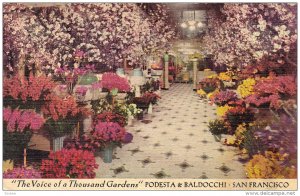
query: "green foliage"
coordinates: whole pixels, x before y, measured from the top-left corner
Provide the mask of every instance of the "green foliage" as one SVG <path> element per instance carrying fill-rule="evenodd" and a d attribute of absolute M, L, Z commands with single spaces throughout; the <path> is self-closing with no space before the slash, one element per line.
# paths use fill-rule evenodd
<path fill-rule="evenodd" d="M 47 121 L 45 124 L 46 127 L 49 131 L 50 136 L 55 137 L 59 137 L 71 134 L 74 130 L 75 126 L 76 128 L 77 122 L 78 122 L 76 118 L 68 117 L 69 118 L 60 119 L 56 121 L 51 118 L 47 120 Z"/>
<path fill-rule="evenodd" d="M 253 131 L 252 129 L 248 129 L 250 130 L 246 130 L 243 134 L 244 138 L 241 144 L 241 147 L 247 150 L 248 153 L 251 159 L 255 154 L 259 154 L 264 152 L 265 150 L 263 146 L 261 141 L 254 136 Z"/>
<path fill-rule="evenodd" d="M 92 100 L 91 103 L 92 109 L 94 112 L 94 114 L 99 114 L 104 112 L 105 111 L 110 111 L 112 110 L 112 106 L 106 98 L 104 98 L 102 99 Z"/>
<path fill-rule="evenodd" d="M 32 133 L 30 130 L 26 130 L 23 132 L 6 132 L 8 131 L 4 129 L 3 132 L 3 158 L 4 160 L 11 159 L 15 160 L 20 158 L 23 154 L 23 149 L 26 148 L 29 142 L 32 135 Z"/>
<path fill-rule="evenodd" d="M 208 128 L 209 126 L 209 131 L 214 135 L 227 134 L 228 132 L 228 130 L 225 125 L 223 120 L 220 120 L 216 119 L 216 120 L 209 122 Z"/>

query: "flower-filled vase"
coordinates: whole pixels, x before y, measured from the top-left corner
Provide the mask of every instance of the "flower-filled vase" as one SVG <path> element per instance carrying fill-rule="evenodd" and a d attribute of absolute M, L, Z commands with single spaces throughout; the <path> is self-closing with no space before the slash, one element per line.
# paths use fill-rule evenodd
<path fill-rule="evenodd" d="M 66 136 L 57 137 L 53 138 L 52 141 L 52 151 L 55 152 L 59 151 L 63 149 L 63 143 L 65 139 L 67 136 L 65 135 Z"/>
<path fill-rule="evenodd" d="M 104 164 L 105 163 L 110 163 L 112 162 L 113 154 L 114 145 L 113 144 L 109 144 L 107 145 L 103 148 L 101 152 Z"/>
<path fill-rule="evenodd" d="M 150 103 L 147 111 L 148 114 L 152 114 L 153 112 L 153 107 L 152 103 Z"/>
<path fill-rule="evenodd" d="M 102 158 L 104 163 L 111 163 L 112 161 L 113 150 L 116 146 L 120 146 L 121 148 L 121 143 L 126 133 L 125 129 L 118 124 L 119 123 L 111 122 L 104 122 L 98 121 L 96 124 L 94 129 L 91 133 L 91 138 L 95 146 L 101 151 Z"/>

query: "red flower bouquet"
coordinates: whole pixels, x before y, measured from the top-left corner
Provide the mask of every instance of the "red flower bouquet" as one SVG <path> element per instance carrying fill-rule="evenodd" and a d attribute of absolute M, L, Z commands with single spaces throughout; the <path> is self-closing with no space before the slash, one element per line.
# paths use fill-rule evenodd
<path fill-rule="evenodd" d="M 147 92 L 142 96 L 147 99 L 148 99 L 150 103 L 155 104 L 157 103 L 158 99 L 162 98 L 155 93 L 153 92 Z"/>
<path fill-rule="evenodd" d="M 86 108 L 79 105 L 77 103 L 74 97 L 70 96 L 63 98 L 62 98 L 55 95 L 51 96 L 51 101 L 46 104 L 42 109 L 43 113 L 48 117 L 49 117 L 46 123 L 46 125 L 49 130 L 51 134 L 54 134 L 54 136 L 60 136 L 68 134 L 72 132 L 77 123 L 79 119 L 84 117 L 90 114 L 90 111 Z"/>
<path fill-rule="evenodd" d="M 155 93 L 153 92 L 147 92 L 141 97 L 136 97 L 133 99 L 133 103 L 135 103 L 139 108 L 143 109 L 148 107 L 150 103 L 155 104 L 157 103 L 158 99 L 162 98 Z"/>
<path fill-rule="evenodd" d="M 73 149 L 62 149 L 61 151 L 51 152 L 47 160 L 42 160 L 42 163 L 40 169 L 42 173 L 43 177 L 48 178 L 95 178 L 96 174 L 94 170 L 98 168 L 98 166 L 96 163 L 94 155 L 92 152 L 88 151 Z"/>
<path fill-rule="evenodd" d="M 296 81 L 294 77 L 292 76 L 271 76 L 273 77 L 264 78 L 259 81 L 254 87 L 254 94 L 246 98 L 246 102 L 254 105 L 258 107 L 264 107 L 262 106 L 278 109 L 280 108 L 280 104 L 281 100 L 286 100 L 290 99 L 295 98 L 297 91 Z"/>
<path fill-rule="evenodd" d="M 7 106 L 13 106 L 26 109 L 39 109 L 45 102 L 50 94 L 51 94 L 52 90 L 56 85 L 51 79 L 45 76 L 40 76 L 36 77 L 30 74 L 28 81 L 25 77 L 21 78 L 19 76 L 15 76 L 11 78 L 5 78 L 3 87 L 4 105 Z"/>
<path fill-rule="evenodd" d="M 86 150 L 90 151 L 95 152 L 94 142 L 89 135 L 85 134 L 79 137 L 70 138 L 66 138 L 64 141 L 64 148 L 69 149 L 76 148 L 74 149 L 81 150 Z M 96 146 L 96 148 L 100 147 L 101 146 Z"/>
<path fill-rule="evenodd" d="M 117 123 L 121 126 L 124 127 L 126 124 L 126 118 L 123 116 L 119 114 L 108 111 L 109 112 L 104 112 L 100 114 L 98 114 L 95 118 L 95 126 L 100 122 L 113 122 Z"/>

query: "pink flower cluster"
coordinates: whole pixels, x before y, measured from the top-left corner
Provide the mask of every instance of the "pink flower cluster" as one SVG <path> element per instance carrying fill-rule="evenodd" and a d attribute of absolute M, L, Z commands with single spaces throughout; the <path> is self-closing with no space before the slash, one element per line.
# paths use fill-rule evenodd
<path fill-rule="evenodd" d="M 74 56 L 78 58 L 83 58 L 85 55 L 84 51 L 78 50 L 77 49 L 74 53 Z"/>
<path fill-rule="evenodd" d="M 75 89 L 77 90 L 75 91 L 77 95 L 78 94 L 84 96 L 85 96 L 87 91 L 88 91 L 88 88 L 84 86 L 81 86 Z"/>
<path fill-rule="evenodd" d="M 127 79 L 121 77 L 116 74 L 111 72 L 108 72 L 103 74 L 101 84 L 102 88 L 105 88 L 109 90 L 116 89 L 118 89 L 118 91 L 127 92 L 131 91 L 130 90 L 130 86 Z"/>
<path fill-rule="evenodd" d="M 98 122 L 98 123 L 95 127 L 95 129 L 93 133 L 92 132 L 92 137 L 96 140 L 98 140 L 106 142 L 120 142 L 123 140 L 125 133 L 126 133 L 124 128 L 119 125 L 118 123 L 110 122 Z"/>
<path fill-rule="evenodd" d="M 9 170 L 3 173 L 3 178 L 7 178 L 11 179 L 13 178 L 30 179 L 36 179 L 41 178 L 41 173 L 38 171 L 34 169 L 27 168 L 21 167 L 17 167 L 10 170 Z"/>
<path fill-rule="evenodd" d="M 57 68 L 55 71 L 55 77 L 59 80 L 61 80 L 67 82 L 73 82 L 77 81 L 79 75 L 80 76 L 81 76 L 87 73 L 95 71 L 95 66 L 92 64 L 87 64 L 82 67 L 76 68 L 72 68 L 66 65 L 62 67 Z"/>
<path fill-rule="evenodd" d="M 44 118 L 40 115 L 31 110 L 17 110 L 19 109 L 12 110 L 9 108 L 4 108 L 3 113 L 3 118 L 5 123 L 7 123 L 7 127 L 6 127 L 8 132 L 20 132 L 22 133 L 27 128 L 34 132 L 38 131 L 43 125 L 44 123 Z"/>

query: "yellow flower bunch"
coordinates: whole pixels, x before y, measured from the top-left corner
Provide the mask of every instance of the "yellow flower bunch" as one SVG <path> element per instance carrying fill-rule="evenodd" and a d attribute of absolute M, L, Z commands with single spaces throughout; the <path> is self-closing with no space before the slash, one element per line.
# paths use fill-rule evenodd
<path fill-rule="evenodd" d="M 238 126 L 236 129 L 235 134 L 237 141 L 238 144 L 240 145 L 244 139 L 244 137 L 243 133 L 247 130 L 246 127 L 246 123 L 243 123 L 239 125 Z"/>
<path fill-rule="evenodd" d="M 217 107 L 216 111 L 217 115 L 221 117 L 225 115 L 228 110 L 232 108 L 233 107 L 231 107 L 226 104 L 227 105 Z"/>
<path fill-rule="evenodd" d="M 216 89 L 216 90 L 212 92 L 207 94 L 207 99 L 209 99 L 216 94 L 219 93 L 219 89 Z"/>
<path fill-rule="evenodd" d="M 227 145 L 232 145 L 230 146 L 235 145 L 236 145 L 236 143 L 237 139 L 235 135 L 230 135 L 226 137 L 224 144 Z"/>
<path fill-rule="evenodd" d="M 231 81 L 232 79 L 230 75 L 226 72 L 221 72 L 218 77 L 220 80 L 225 81 Z"/>
<path fill-rule="evenodd" d="M 248 162 L 245 169 L 246 169 L 246 173 L 249 179 L 250 178 L 261 178 L 265 179 L 274 178 L 296 178 L 296 171 L 295 167 L 289 167 L 283 166 L 279 163 L 285 159 L 284 155 L 280 155 L 279 153 L 274 153 L 270 151 L 265 151 L 265 156 L 261 155 L 254 155 L 252 159 Z"/>
<path fill-rule="evenodd" d="M 206 94 L 206 93 L 203 89 L 199 89 L 198 91 L 197 89 L 197 94 L 199 94 L 201 96 L 205 96 Z"/>
<path fill-rule="evenodd" d="M 269 159 L 262 155 L 254 155 L 252 159 L 248 162 L 245 168 L 246 170 L 246 174 L 248 178 L 261 178 L 265 179 L 274 178 L 281 178 L 285 177 L 280 174 L 281 169 L 280 164 L 276 161 Z"/>
<path fill-rule="evenodd" d="M 243 80 L 242 84 L 238 86 L 237 91 L 239 96 L 243 98 L 244 98 L 254 93 L 253 90 L 253 88 L 256 83 L 255 79 L 251 78 L 247 78 L 249 79 Z"/>
<path fill-rule="evenodd" d="M 218 78 L 218 75 L 217 74 L 213 74 L 206 77 L 207 78 L 211 78 L 209 79 Z"/>

